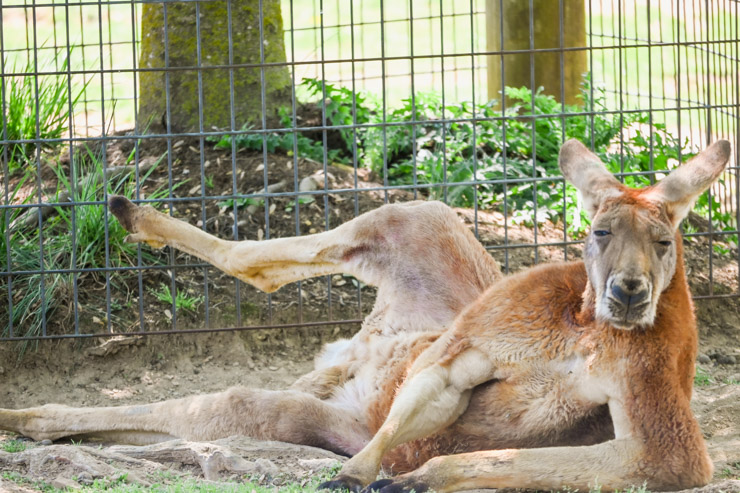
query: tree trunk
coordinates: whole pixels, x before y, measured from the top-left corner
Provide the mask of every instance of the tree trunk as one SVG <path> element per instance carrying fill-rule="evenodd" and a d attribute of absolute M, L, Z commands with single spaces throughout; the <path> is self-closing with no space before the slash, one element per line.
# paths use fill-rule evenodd
<path fill-rule="evenodd" d="M 504 76 L 504 85 L 511 87 L 526 87 L 534 90 L 544 86 L 544 92 L 561 101 L 564 94 L 565 104 L 579 104 L 577 97 L 582 78 L 587 69 L 586 50 L 560 51 L 510 54 L 502 55 L 488 55 L 488 98 L 501 100 L 502 82 L 502 68 Z M 560 1 L 563 9 L 562 48 L 586 48 L 585 13 L 585 1 L 581 0 L 533 0 L 532 16 L 534 49 L 561 49 Z M 487 0 L 487 47 L 489 51 L 530 50 L 530 2 L 523 0 Z M 503 36 L 501 31 L 503 17 Z M 561 55 L 563 67 L 561 74 Z"/>
<path fill-rule="evenodd" d="M 227 5 L 231 2 L 231 20 L 234 64 L 260 64 L 260 48 L 259 9 L 257 0 L 224 0 L 199 3 L 200 25 L 200 44 L 202 75 L 202 93 L 199 87 L 198 71 L 194 68 L 186 70 L 149 71 L 145 69 L 198 67 L 197 49 L 196 2 L 144 3 L 142 14 L 142 39 L 140 57 L 140 80 L 138 122 L 142 130 L 156 128 L 167 123 L 167 91 L 169 95 L 169 122 L 173 131 L 210 131 L 216 128 L 228 130 L 231 126 L 230 70 L 226 68 L 206 69 L 210 66 L 229 65 L 229 46 Z M 280 105 L 290 104 L 290 78 L 287 66 L 264 67 L 265 88 L 262 84 L 261 67 L 233 68 L 234 119 L 237 130 L 247 122 L 261 128 L 263 94 L 269 119 Z M 279 0 L 263 0 L 263 15 L 264 59 L 266 63 L 286 62 L 283 34 L 283 25 Z M 165 47 L 165 29 L 168 37 Z M 200 118 L 202 110 L 202 129 Z"/>

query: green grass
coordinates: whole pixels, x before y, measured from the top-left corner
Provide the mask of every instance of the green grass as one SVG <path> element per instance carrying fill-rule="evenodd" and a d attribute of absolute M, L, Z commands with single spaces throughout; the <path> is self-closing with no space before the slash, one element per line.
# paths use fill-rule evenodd
<path fill-rule="evenodd" d="M 182 290 L 177 290 L 174 298 L 168 285 L 162 283 L 158 290 L 150 289 L 150 293 L 156 297 L 161 302 L 170 305 L 174 304 L 178 311 L 183 310 L 191 312 L 196 312 L 198 308 L 202 303 L 204 299 L 202 296 L 194 295 L 190 295 Z"/>
<path fill-rule="evenodd" d="M 673 49 L 665 48 L 629 48 L 630 45 L 645 45 L 649 39 L 652 43 L 684 41 L 734 39 L 732 32 L 737 24 L 736 15 L 729 8 L 711 10 L 712 20 L 707 33 L 705 6 L 701 6 L 695 12 L 691 2 L 678 2 L 673 12 L 663 4 L 647 2 L 638 4 L 623 3 L 624 12 L 620 15 L 615 3 L 605 3 L 604 11 L 598 12 L 599 6 L 594 2 L 595 11 L 591 20 L 595 34 L 616 35 L 620 29 L 618 22 L 622 20 L 621 31 L 624 38 L 620 64 L 620 55 L 616 49 L 601 49 L 593 52 L 593 72 L 599 75 L 600 80 L 612 85 L 616 91 L 621 83 L 624 89 L 622 104 L 628 109 L 644 108 L 649 104 L 646 98 L 636 96 L 653 94 L 653 107 L 663 107 L 662 97 L 676 98 L 675 82 L 677 75 L 681 72 L 680 97 L 684 99 L 703 100 L 707 70 L 705 52 L 695 47 Z M 692 126 L 696 126 L 707 115 L 699 110 L 685 111 L 681 111 L 681 124 L 683 135 L 687 135 Z M 678 125 L 677 111 L 655 113 L 656 118 L 675 130 Z M 592 36 L 594 46 L 613 46 L 617 44 L 616 40 L 609 37 Z M 713 84 L 724 85 L 727 78 L 720 66 L 716 73 L 712 74 Z M 621 106 L 617 94 L 613 94 L 607 102 L 610 108 L 617 109 Z M 665 107 L 676 107 L 676 102 L 666 102 Z M 712 100 L 712 104 L 727 103 L 731 101 Z M 715 45 L 721 50 L 726 49 L 721 45 Z M 697 30 L 697 19 L 701 24 Z M 684 100 L 681 106 L 688 106 Z"/>
<path fill-rule="evenodd" d="M 150 486 L 144 486 L 126 483 L 128 479 L 125 473 L 115 478 L 106 478 L 96 479 L 91 485 L 85 486 L 78 491 L 85 493 L 107 492 L 112 493 L 236 493 L 244 492 L 251 493 L 289 493 L 316 492 L 319 484 L 332 478 L 338 473 L 340 466 L 319 471 L 316 475 L 298 481 L 281 481 L 279 477 L 270 479 L 271 484 L 265 484 L 264 477 L 252 477 L 242 478 L 242 481 L 214 482 L 199 480 L 194 478 L 169 471 L 162 471 L 154 474 L 148 479 L 154 483 Z M 14 472 L 3 472 L 2 478 L 26 486 L 30 486 L 45 492 L 56 492 L 61 491 L 43 482 L 37 481 L 31 481 Z M 740 463 L 731 464 L 720 473 L 720 477 L 732 479 L 737 478 L 737 469 L 740 468 Z M 618 493 L 652 493 L 645 485 L 616 491 Z M 596 486 L 589 489 L 589 493 L 601 493 L 601 486 Z M 561 491 L 567 493 L 575 491 L 567 488 Z"/>
<path fill-rule="evenodd" d="M 410 2 L 381 2 L 377 0 L 353 3 L 354 30 L 348 26 L 350 19 L 349 4 L 342 0 L 323 0 L 323 17 L 318 13 L 318 2 L 313 0 L 292 0 L 293 14 L 291 18 L 291 2 L 282 2 L 286 49 L 288 60 L 304 61 L 320 59 L 322 54 L 326 60 L 349 60 L 353 58 L 366 58 L 421 56 L 413 61 L 415 91 L 440 90 L 443 69 L 446 97 L 450 101 L 472 100 L 474 90 L 478 101 L 486 99 L 485 68 L 478 69 L 474 77 L 470 75 L 471 57 L 451 57 L 442 61 L 437 57 L 423 55 L 466 53 L 471 51 L 471 31 L 470 3 L 451 0 L 436 2 L 413 2 L 413 12 Z M 301 81 L 304 77 L 340 81 L 349 88 L 353 69 L 359 88 L 377 94 L 382 94 L 383 83 L 381 76 L 384 72 L 388 78 L 385 82 L 385 94 L 388 105 L 396 105 L 412 94 L 411 63 L 407 60 L 392 60 L 382 64 L 378 62 L 335 63 L 323 65 L 300 65 L 296 67 L 296 80 Z M 474 0 L 473 5 L 474 14 L 472 20 L 474 32 L 473 46 L 475 51 L 482 52 L 486 50 L 485 0 Z M 475 66 L 486 65 L 485 56 L 479 56 L 475 58 Z M 295 31 L 293 41 L 290 32 L 291 24 Z M 412 25 L 408 20 L 412 13 L 415 20 Z M 291 53 L 291 41 L 295 46 L 295 54 Z M 323 19 L 323 51 L 321 27 Z M 444 20 L 440 21 L 440 13 L 444 15 Z M 354 57 L 352 49 L 354 32 Z M 380 26 L 381 18 L 385 24 Z"/>
<path fill-rule="evenodd" d="M 0 448 L 4 451 L 10 453 L 15 453 L 25 451 L 28 447 L 28 442 L 23 440 L 14 439 L 14 440 L 5 441 L 0 444 Z"/>
<path fill-rule="evenodd" d="M 279 477 L 270 479 L 271 484 L 264 484 L 264 478 L 249 477 L 237 482 L 225 482 L 217 483 L 203 481 L 169 472 L 162 472 L 155 475 L 154 484 L 145 487 L 138 485 L 125 483 L 126 478 L 106 479 L 97 480 L 91 485 L 80 490 L 86 493 L 92 493 L 102 491 L 113 493 L 143 493 L 147 492 L 160 493 L 235 493 L 239 492 L 270 493 L 295 493 L 316 491 L 318 485 L 337 474 L 339 467 L 322 470 L 315 475 L 298 482 L 292 481 L 282 481 Z"/>
<path fill-rule="evenodd" d="M 141 5 L 109 5 L 103 1 L 100 17 L 97 5 L 70 6 L 67 10 L 61 0 L 55 0 L 46 3 L 61 4 L 57 7 L 39 7 L 34 9 L 6 8 L 15 5 L 28 5 L 25 0 L 3 0 L 3 11 L 4 49 L 8 55 L 8 67 L 16 63 L 23 65 L 33 56 L 34 36 L 36 40 L 36 51 L 40 64 L 50 70 L 61 71 L 61 63 L 54 61 L 55 51 L 51 46 L 64 46 L 69 38 L 70 45 L 76 47 L 70 55 L 69 65 L 72 71 L 87 70 L 93 73 L 71 75 L 72 87 L 84 87 L 75 120 L 77 134 L 87 135 L 86 125 L 92 127 L 89 133 L 96 136 L 104 127 L 117 128 L 131 128 L 134 124 L 134 79 L 130 72 L 115 72 L 130 70 L 137 64 L 130 43 L 133 38 L 134 28 L 131 22 L 131 9 L 136 9 L 137 29 L 140 25 Z M 94 72 L 101 69 L 113 70 L 102 75 Z M 100 102 L 104 95 L 106 101 L 105 108 Z M 109 118 L 115 110 L 115 119 Z M 101 56 L 100 42 L 103 46 Z"/>
<path fill-rule="evenodd" d="M 701 367 L 697 365 L 696 372 L 694 380 L 694 384 L 698 386 L 708 386 L 717 382 L 714 379 L 706 370 Z"/>
<path fill-rule="evenodd" d="M 22 73 L 22 76 L 8 77 L 5 82 L 4 129 L 8 140 L 46 140 L 42 142 L 17 143 L 9 145 L 7 158 L 9 170 L 12 171 L 35 161 L 37 156 L 37 150 L 50 150 L 60 147 L 64 142 L 50 142 L 46 141 L 62 138 L 68 130 L 70 106 L 73 110 L 84 88 L 71 90 L 76 93 L 70 96 L 66 78 L 59 76 L 50 76 L 34 77 L 34 72 L 48 70 L 50 67 L 36 66 L 33 60 L 29 60 L 20 69 L 16 61 L 9 69 L 14 73 Z M 65 71 L 68 65 L 69 59 L 62 57 L 62 50 L 55 52 L 53 63 L 59 63 L 58 59 L 62 58 L 60 70 Z"/>
<path fill-rule="evenodd" d="M 10 471 L 5 471 L 1 473 L 1 479 L 12 482 L 27 488 L 32 488 L 38 491 L 41 491 L 45 493 L 54 493 L 62 491 L 43 481 L 36 481 L 28 479 L 16 472 Z"/>
<path fill-rule="evenodd" d="M 719 473 L 719 477 L 726 479 L 740 479 L 740 462 L 736 462 L 730 463 L 722 469 Z"/>
<path fill-rule="evenodd" d="M 24 227 L 13 223 L 24 209 L 7 209 L 0 211 L 0 229 L 4 232 L 0 239 L 0 267 L 4 272 L 49 270 L 127 266 L 137 262 L 138 245 L 126 243 L 124 239 L 127 233 L 115 219 L 106 223 L 105 204 L 88 203 L 103 200 L 105 189 L 109 195 L 115 193 L 130 196 L 134 194 L 135 183 L 130 173 L 116 179 L 104 181 L 102 159 L 88 148 L 76 153 L 75 165 L 71 167 L 73 176 L 69 177 L 59 168 L 55 168 L 59 184 L 55 201 L 63 202 L 61 193 L 66 190 L 73 202 L 89 202 L 83 205 L 57 206 L 54 215 L 44 221 L 41 237 L 36 225 Z M 15 336 L 38 336 L 42 334 L 45 319 L 52 320 L 61 307 L 70 304 L 75 280 L 72 274 L 62 273 L 14 275 L 13 280 L 13 312 L 9 315 L 7 303 L 0 305 L 0 317 L 9 317 L 13 322 Z M 28 170 L 10 195 L 10 203 L 14 203 L 19 192 L 32 176 Z M 146 263 L 157 263 L 159 258 L 156 254 L 144 249 L 141 256 Z M 163 196 L 168 192 L 164 189 L 158 189 L 148 197 L 155 198 Z M 140 184 L 147 179 L 156 166 L 140 176 Z M 77 283 L 91 274 L 80 274 Z M 2 333 L 9 336 L 7 325 Z M 40 251 L 43 237 L 43 258 Z M 106 249 L 106 230 L 109 245 Z M 5 254 L 9 249 L 10 258 Z"/>
<path fill-rule="evenodd" d="M 12 320 L 14 328 L 14 335 L 35 335 L 42 332 L 43 315 L 52 316 L 58 306 L 47 301 L 56 299 L 63 290 L 69 277 L 58 274 L 31 274 L 13 277 L 13 310 L 9 313 L 9 303 L 0 304 L 0 319 Z M 32 271 L 40 269 L 40 250 L 41 242 L 36 228 L 29 231 L 13 226 L 25 209 L 16 208 L 0 210 L 0 252 L 0 269 L 5 272 L 14 271 Z M 30 170 L 26 170 L 25 174 L 9 195 L 9 202 L 14 203 L 19 192 L 32 175 Z M 45 268 L 53 268 L 58 264 L 45 262 Z M 7 324 L 2 333 L 5 336 L 9 335 L 9 327 Z M 33 197 L 29 197 L 22 203 L 26 203 Z M 25 345 L 20 350 L 21 355 L 25 349 Z"/>
<path fill-rule="evenodd" d="M 106 223 L 105 204 L 88 204 L 75 207 L 56 207 L 57 217 L 50 222 L 50 227 L 61 226 L 62 231 L 71 233 L 63 237 L 58 236 L 63 245 L 58 247 L 72 252 L 72 235 L 75 240 L 76 266 L 80 268 L 93 268 L 106 266 L 106 256 L 111 267 L 119 267 L 136 263 L 137 245 L 125 242 L 125 238 L 128 234 L 119 222 L 114 220 L 107 222 L 108 249 L 106 249 Z M 112 180 L 103 180 L 103 163 L 101 157 L 86 147 L 78 156 L 78 166 L 73 167 L 73 176 L 69 177 L 57 167 L 55 171 L 60 184 L 58 192 L 75 190 L 70 197 L 72 202 L 89 202 L 100 201 L 103 197 L 103 189 L 107 188 L 108 195 L 115 194 L 134 196 L 135 188 L 132 173 L 125 174 Z M 151 168 L 140 176 L 140 183 L 144 183 L 167 154 L 163 154 Z M 167 192 L 164 188 L 159 188 L 148 197 L 154 199 L 164 197 Z M 154 262 L 157 258 L 147 251 L 141 253 L 147 261 Z M 124 164 L 132 164 L 134 156 L 133 150 Z M 177 187 L 181 186 L 186 182 L 180 182 Z M 77 167 L 83 171 L 77 171 Z"/>

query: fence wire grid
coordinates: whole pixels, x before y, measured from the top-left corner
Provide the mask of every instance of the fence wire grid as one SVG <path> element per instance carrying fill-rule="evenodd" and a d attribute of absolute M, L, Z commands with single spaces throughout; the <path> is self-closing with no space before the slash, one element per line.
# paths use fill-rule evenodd
<path fill-rule="evenodd" d="M 575 136 L 595 150 L 626 184 L 649 184 L 714 140 L 729 139 L 733 146 L 733 158 L 723 178 L 703 197 L 683 227 L 694 277 L 694 298 L 738 297 L 739 168 L 740 164 L 740 3 L 736 0 L 469 0 L 412 0 L 405 2 L 321 0 L 85 1 L 14 1 L 1 4 L 0 65 L 2 108 L 2 181 L 0 271 L 0 319 L 6 322 L 0 341 L 277 328 L 357 326 L 373 305 L 374 291 L 353 278 L 337 275 L 291 284 L 272 294 L 263 293 L 186 254 L 123 243 L 125 233 L 104 205 L 113 192 L 155 206 L 222 238 L 259 240 L 321 232 L 387 202 L 437 198 L 459 208 L 460 214 L 507 273 L 542 261 L 575 259 L 587 224 L 575 194 L 557 173 L 556 152 L 563 140 Z"/>

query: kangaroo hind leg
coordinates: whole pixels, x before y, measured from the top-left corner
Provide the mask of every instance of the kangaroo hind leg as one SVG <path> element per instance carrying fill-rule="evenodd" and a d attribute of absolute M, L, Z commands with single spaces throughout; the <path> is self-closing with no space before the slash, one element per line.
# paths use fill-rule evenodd
<path fill-rule="evenodd" d="M 16 432 L 38 440 L 78 436 L 107 439 L 138 445 L 176 438 L 198 441 L 213 440 L 239 434 L 262 440 L 274 440 L 319 447 L 346 455 L 355 454 L 370 438 L 365 425 L 345 410 L 331 403 L 301 392 L 291 391 L 273 391 L 235 387 L 219 393 L 195 396 L 152 404 L 115 407 L 75 408 L 53 404 L 21 410 L 0 409 L 0 429 Z"/>
<path fill-rule="evenodd" d="M 271 292 L 288 283 L 317 276 L 339 273 L 351 274 L 367 284 L 379 287 L 381 301 L 400 313 L 412 310 L 435 323 L 445 325 L 487 287 L 502 276 L 498 265 L 449 207 L 437 202 L 417 202 L 387 205 L 366 213 L 332 230 L 308 236 L 272 239 L 263 241 L 228 241 L 217 238 L 196 227 L 157 211 L 151 207 L 135 205 L 123 197 L 114 196 L 109 199 L 110 210 L 130 233 L 127 241 L 144 242 L 157 246 L 169 245 L 191 254 L 264 291 Z"/>

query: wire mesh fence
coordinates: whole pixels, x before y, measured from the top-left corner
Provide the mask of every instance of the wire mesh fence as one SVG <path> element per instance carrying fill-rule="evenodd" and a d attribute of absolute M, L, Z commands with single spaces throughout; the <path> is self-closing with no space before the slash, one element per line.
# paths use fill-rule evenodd
<path fill-rule="evenodd" d="M 324 231 L 383 203 L 416 199 L 441 199 L 454 207 L 506 270 L 515 270 L 541 261 L 576 258 L 587 222 L 574 191 L 565 185 L 557 170 L 557 149 L 565 139 L 575 137 L 590 145 L 627 185 L 648 184 L 717 138 L 740 141 L 740 5 L 734 0 L 659 1 L 423 0 L 404 2 L 320 0 L 96 1 L 2 2 L 0 40 L 3 112 L 0 277 L 0 316 L 8 321 L 0 341 L 190 331 L 356 325 L 368 313 L 375 293 L 352 277 L 337 276 L 301 282 L 266 295 L 185 254 L 124 243 L 125 232 L 104 207 L 108 194 L 117 193 L 157 207 L 223 238 L 259 240 Z M 738 151 L 724 177 L 699 203 L 684 227 L 691 265 L 707 280 L 693 292 L 696 297 L 738 297 Z"/>

